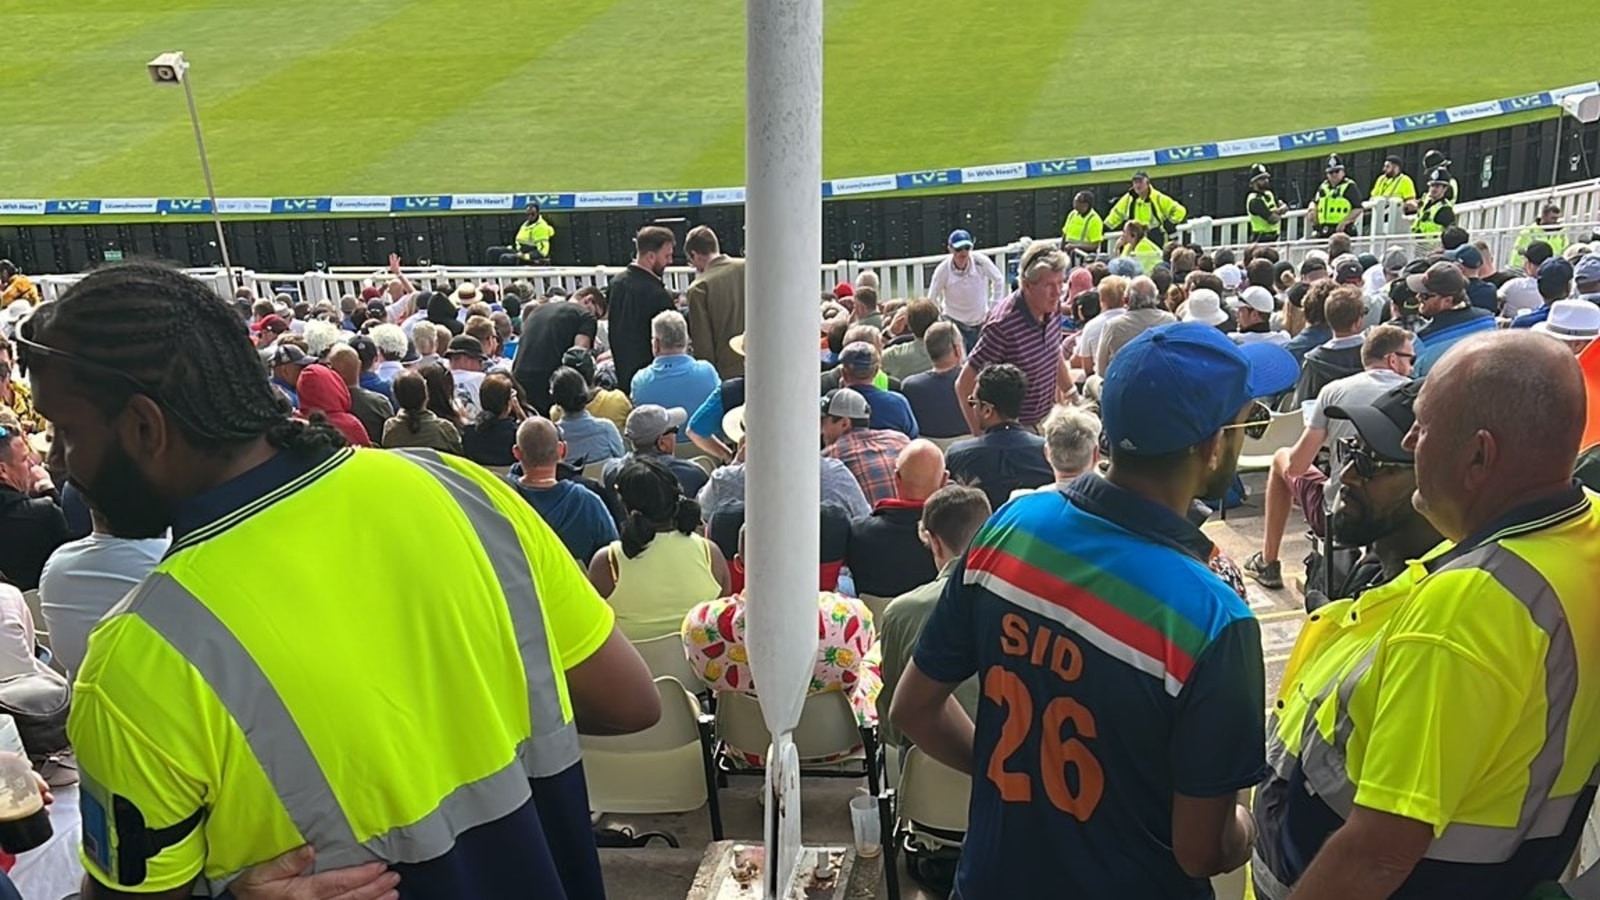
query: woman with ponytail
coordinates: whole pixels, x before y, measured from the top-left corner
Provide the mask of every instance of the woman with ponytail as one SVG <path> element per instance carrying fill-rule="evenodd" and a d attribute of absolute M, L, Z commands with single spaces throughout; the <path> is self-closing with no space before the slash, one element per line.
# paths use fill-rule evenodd
<path fill-rule="evenodd" d="M 607 598 L 615 611 L 618 628 L 633 642 L 677 633 L 686 613 L 697 604 L 731 593 L 727 561 L 709 540 L 695 533 L 701 522 L 698 504 L 683 495 L 677 478 L 660 462 L 650 457 L 636 457 L 621 466 L 614 483 L 627 514 L 618 540 L 597 551 L 589 566 L 589 578 L 603 598 Z"/>

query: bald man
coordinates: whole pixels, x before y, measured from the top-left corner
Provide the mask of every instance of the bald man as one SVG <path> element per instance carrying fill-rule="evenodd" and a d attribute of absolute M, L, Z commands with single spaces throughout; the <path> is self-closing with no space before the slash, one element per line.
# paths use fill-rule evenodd
<path fill-rule="evenodd" d="M 845 561 L 853 576 L 858 594 L 863 597 L 888 599 L 930 582 L 937 578 L 938 570 L 931 553 L 918 536 L 917 528 L 925 501 L 948 482 L 943 451 L 931 441 L 920 439 L 907 443 L 896 455 L 894 476 L 895 496 L 877 501 L 870 514 L 852 522 Z M 873 607 L 875 614 L 882 611 L 882 605 Z"/>
<path fill-rule="evenodd" d="M 563 542 L 576 559 L 586 566 L 598 550 L 617 539 L 616 525 L 603 500 L 582 484 L 558 478 L 558 465 L 566 454 L 566 444 L 562 441 L 555 425 L 545 418 L 530 416 L 518 427 L 513 453 L 522 467 L 522 475 L 511 485 L 539 514 Z"/>
<path fill-rule="evenodd" d="M 1301 634 L 1268 730 L 1272 772 L 1255 796 L 1255 890 L 1265 900 L 1353 900 L 1430 897 L 1472 900 L 1527 896 L 1538 883 L 1556 880 L 1573 854 L 1594 796 L 1589 784 L 1600 758 L 1600 605 L 1592 600 L 1600 575 L 1600 497 L 1577 486 L 1571 476 L 1585 420 L 1584 386 L 1577 362 L 1562 344 L 1531 332 L 1493 331 L 1465 338 L 1438 361 L 1414 404 L 1415 419 L 1401 446 L 1415 455 L 1415 507 L 1447 539 L 1388 583 L 1324 607 Z M 1406 464 L 1357 451 L 1346 465 L 1368 472 Z"/>
<path fill-rule="evenodd" d="M 362 370 L 359 353 L 348 344 L 338 343 L 330 349 L 327 356 L 327 364 L 336 371 L 345 382 L 351 396 L 351 411 L 361 423 L 375 446 L 382 446 L 381 438 L 385 422 L 395 414 L 393 405 L 384 395 L 360 387 L 359 380 Z"/>

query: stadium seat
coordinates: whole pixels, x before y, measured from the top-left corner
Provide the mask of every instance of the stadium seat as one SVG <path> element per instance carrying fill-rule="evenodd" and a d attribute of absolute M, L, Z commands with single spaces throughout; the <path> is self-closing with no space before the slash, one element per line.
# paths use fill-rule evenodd
<path fill-rule="evenodd" d="M 1237 471 L 1241 473 L 1270 470 L 1274 453 L 1279 449 L 1286 449 L 1294 446 L 1304 427 L 1304 415 L 1297 409 L 1291 412 L 1274 413 L 1262 438 L 1252 439 L 1247 436 L 1241 452 Z"/>
<path fill-rule="evenodd" d="M 881 627 L 882 616 L 886 608 L 894 598 L 862 593 L 857 596 L 868 608 L 872 615 L 875 627 Z"/>
<path fill-rule="evenodd" d="M 633 642 L 634 648 L 638 651 L 655 678 L 669 677 L 677 680 L 692 693 L 703 693 L 707 688 L 688 663 L 681 636 L 674 632 L 654 638 Z"/>
<path fill-rule="evenodd" d="M 713 840 L 722 840 L 723 832 L 712 753 L 712 721 L 682 684 L 672 677 L 654 679 L 661 700 L 661 717 L 655 726 L 632 735 L 580 737 L 590 807 L 594 812 L 649 814 L 690 812 L 708 805 Z"/>

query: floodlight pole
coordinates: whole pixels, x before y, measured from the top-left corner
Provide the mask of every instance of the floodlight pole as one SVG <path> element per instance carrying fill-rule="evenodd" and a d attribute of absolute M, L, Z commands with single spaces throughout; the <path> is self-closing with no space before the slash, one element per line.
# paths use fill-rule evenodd
<path fill-rule="evenodd" d="M 185 71 L 181 80 L 191 120 L 203 175 L 210 203 L 212 218 L 230 291 L 238 286 L 234 278 L 229 251 L 218 206 L 217 196 L 211 171 L 189 73 Z"/>

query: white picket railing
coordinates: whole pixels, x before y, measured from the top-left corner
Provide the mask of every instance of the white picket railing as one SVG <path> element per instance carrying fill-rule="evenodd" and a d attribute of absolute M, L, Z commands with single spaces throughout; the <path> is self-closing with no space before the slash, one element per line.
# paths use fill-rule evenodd
<path fill-rule="evenodd" d="M 1458 223 L 1476 238 L 1488 241 L 1494 260 L 1508 264 L 1518 236 L 1547 203 L 1561 207 L 1565 234 L 1574 241 L 1590 234 L 1600 220 L 1600 178 L 1568 185 L 1464 203 L 1456 207 Z M 517 281 L 528 281 L 540 296 L 558 287 L 569 294 L 586 285 L 603 286 L 625 266 L 501 268 L 443 266 L 405 269 L 404 274 L 415 286 L 432 288 L 444 283 L 493 283 L 503 288 Z M 262 297 L 288 291 L 310 302 L 359 294 L 364 286 L 385 283 L 390 275 L 381 269 L 353 267 L 306 273 L 235 272 L 242 284 Z M 852 281 L 863 271 L 878 275 L 882 299 L 922 295 L 944 254 L 912 258 L 875 261 L 841 261 L 819 265 L 818 295 L 842 281 Z M 1413 254 L 1432 248 L 1411 234 L 1410 221 L 1398 202 L 1382 199 L 1369 202 L 1363 235 L 1352 242 L 1355 252 L 1380 254 L 1396 245 Z M 1223 218 L 1198 217 L 1180 226 L 1179 233 L 1204 247 L 1241 249 L 1249 244 L 1246 216 Z M 1278 245 L 1280 256 L 1298 264 L 1312 249 L 1327 245 L 1324 239 L 1304 237 L 1306 211 L 1297 209 L 1284 216 L 1284 242 Z M 990 257 L 1003 272 L 1031 241 L 1025 237 L 1010 244 L 976 251 Z M 47 275 L 34 278 L 48 301 L 83 275 Z M 690 267 L 670 267 L 663 276 L 669 290 L 682 292 L 697 275 Z M 215 286 L 219 294 L 230 297 L 234 292 L 221 269 L 207 268 L 186 270 Z"/>

